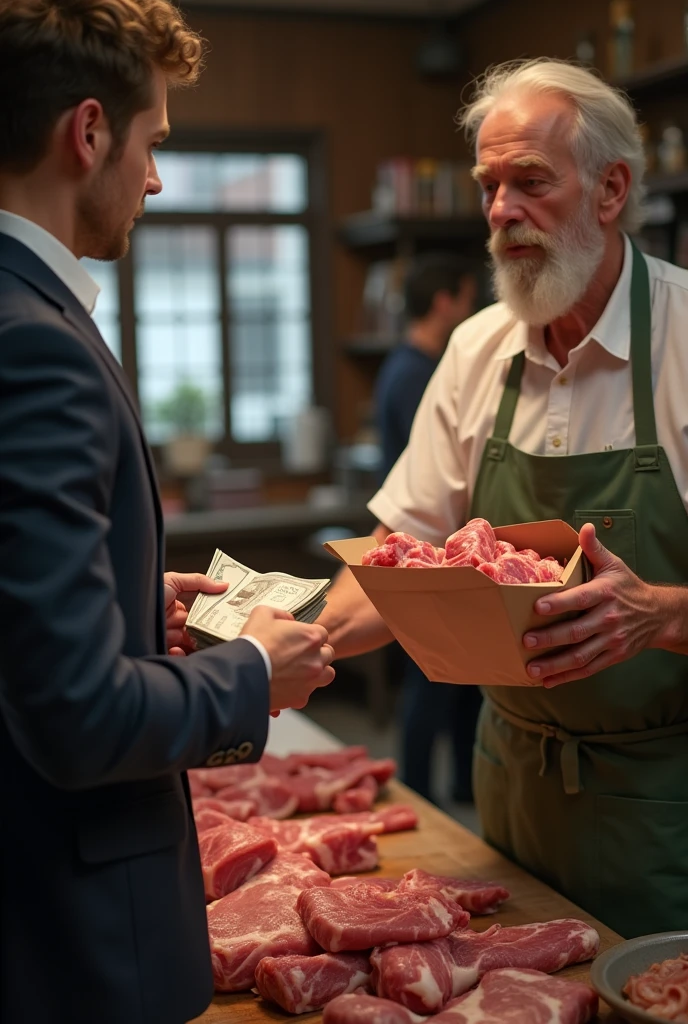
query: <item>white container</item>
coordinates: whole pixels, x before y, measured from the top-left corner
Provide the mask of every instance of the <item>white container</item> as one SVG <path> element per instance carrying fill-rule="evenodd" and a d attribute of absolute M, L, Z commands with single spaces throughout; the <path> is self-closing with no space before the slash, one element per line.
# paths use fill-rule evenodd
<path fill-rule="evenodd" d="M 323 407 L 308 406 L 299 412 L 287 423 L 283 437 L 282 454 L 284 466 L 288 471 L 302 473 L 317 473 L 327 468 L 332 435 L 332 424 L 329 410 Z"/>

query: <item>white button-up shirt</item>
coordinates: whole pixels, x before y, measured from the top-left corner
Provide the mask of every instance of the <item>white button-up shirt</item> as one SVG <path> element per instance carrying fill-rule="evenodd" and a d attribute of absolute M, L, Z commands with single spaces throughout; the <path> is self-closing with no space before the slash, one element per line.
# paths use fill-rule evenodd
<path fill-rule="evenodd" d="M 545 346 L 543 331 L 520 323 L 502 302 L 488 307 L 457 327 L 423 398 L 413 424 L 409 445 L 368 507 L 381 523 L 394 531 L 404 531 L 437 544 L 466 522 L 486 441 L 491 436 L 513 356 L 524 350 L 526 358 L 519 397 L 509 439 L 511 445 L 528 453 L 553 457 L 625 449 L 635 444 L 630 353 L 630 288 L 632 260 L 631 242 L 626 238 L 622 273 L 604 311 L 593 330 L 569 354 L 568 364 L 562 369 Z M 647 256 L 652 304 L 652 357 L 654 400 L 658 442 L 666 451 L 681 498 L 688 512 L 688 271 Z"/>
<path fill-rule="evenodd" d="M 90 315 L 93 313 L 100 288 L 72 252 L 54 236 L 32 221 L 0 209 L 0 233 L 5 234 L 22 243 L 43 261 L 74 295 Z"/>

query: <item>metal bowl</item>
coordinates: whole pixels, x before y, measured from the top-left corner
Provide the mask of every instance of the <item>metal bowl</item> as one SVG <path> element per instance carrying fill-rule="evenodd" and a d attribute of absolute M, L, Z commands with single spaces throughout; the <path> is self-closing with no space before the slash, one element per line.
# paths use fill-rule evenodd
<path fill-rule="evenodd" d="M 599 995 L 621 1016 L 627 1020 L 639 1024 L 661 1023 L 661 1019 L 633 1005 L 622 994 L 622 990 L 630 976 L 644 972 L 653 964 L 688 953 L 688 932 L 670 931 L 640 937 L 622 942 L 603 953 L 593 962 L 590 972 L 590 982 Z"/>

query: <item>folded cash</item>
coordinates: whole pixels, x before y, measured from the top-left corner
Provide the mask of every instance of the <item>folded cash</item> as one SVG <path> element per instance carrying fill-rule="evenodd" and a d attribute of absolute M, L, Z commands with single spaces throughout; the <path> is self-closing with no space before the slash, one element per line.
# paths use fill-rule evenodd
<path fill-rule="evenodd" d="M 199 594 L 189 612 L 186 628 L 199 649 L 237 638 L 241 632 L 252 610 L 259 605 L 266 605 L 289 612 L 300 622 L 315 622 L 326 604 L 326 593 L 331 581 L 327 579 L 303 579 L 279 572 L 259 574 L 217 549 L 206 574 L 212 579 L 227 583 L 227 589 L 221 594 Z"/>

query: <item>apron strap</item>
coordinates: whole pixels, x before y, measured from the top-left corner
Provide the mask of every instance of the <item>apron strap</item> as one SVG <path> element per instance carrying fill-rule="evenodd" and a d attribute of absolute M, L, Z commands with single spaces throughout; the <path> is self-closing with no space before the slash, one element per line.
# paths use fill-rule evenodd
<path fill-rule="evenodd" d="M 521 351 L 514 356 L 508 375 L 495 422 L 493 436 L 489 441 L 487 453 L 491 459 L 501 460 L 509 437 L 520 391 L 521 378 L 525 364 L 525 352 Z"/>
<path fill-rule="evenodd" d="M 640 471 L 659 467 L 657 450 L 657 436 L 653 398 L 651 352 L 651 302 L 649 276 L 646 260 L 635 245 L 631 242 L 633 259 L 630 296 L 631 347 L 631 361 L 635 430 L 636 470 Z"/>

